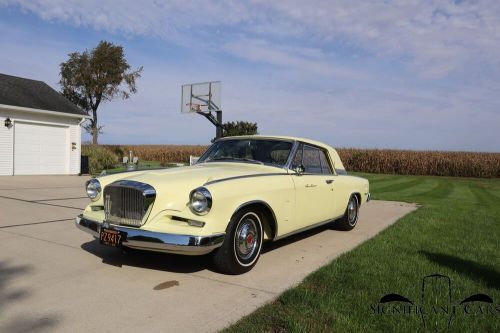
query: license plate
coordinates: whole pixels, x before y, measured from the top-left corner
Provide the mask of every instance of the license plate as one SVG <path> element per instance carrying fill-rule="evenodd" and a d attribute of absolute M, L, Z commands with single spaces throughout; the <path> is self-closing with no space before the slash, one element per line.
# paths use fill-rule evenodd
<path fill-rule="evenodd" d="M 121 233 L 118 231 L 110 229 L 102 228 L 101 227 L 100 236 L 100 243 L 106 245 L 110 246 L 117 247 L 121 246 L 125 236 L 125 234 Z"/>

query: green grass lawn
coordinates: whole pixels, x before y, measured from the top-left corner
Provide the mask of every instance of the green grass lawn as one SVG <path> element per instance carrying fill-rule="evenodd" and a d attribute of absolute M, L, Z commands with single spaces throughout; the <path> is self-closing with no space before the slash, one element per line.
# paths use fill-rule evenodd
<path fill-rule="evenodd" d="M 395 292 L 410 299 L 417 305 L 422 304 L 422 278 L 436 273 L 448 276 L 451 280 L 451 303 L 457 305 L 455 316 L 451 323 L 449 332 L 500 332 L 500 180 L 453 178 L 441 177 L 358 174 L 369 179 L 372 199 L 414 202 L 422 205 L 418 210 L 406 216 L 377 236 L 310 275 L 298 286 L 287 291 L 273 302 L 264 306 L 226 330 L 230 332 L 424 332 L 421 315 L 375 314 L 370 305 L 376 306 L 383 295 Z M 467 297 L 478 292 L 493 297 L 494 305 L 478 302 L 469 303 L 467 315 L 458 304 Z M 389 303 L 398 308 L 406 303 Z"/>

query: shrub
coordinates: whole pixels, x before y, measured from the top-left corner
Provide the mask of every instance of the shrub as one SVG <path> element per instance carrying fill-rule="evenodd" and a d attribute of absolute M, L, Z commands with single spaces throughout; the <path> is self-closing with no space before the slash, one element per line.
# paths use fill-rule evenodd
<path fill-rule="evenodd" d="M 223 129 L 224 127 L 223 133 L 224 137 L 230 136 L 253 135 L 258 134 L 258 128 L 257 123 L 253 123 L 244 121 L 239 121 L 235 122 L 227 122 L 223 124 Z"/>
<path fill-rule="evenodd" d="M 91 174 L 95 174 L 99 173 L 103 170 L 109 168 L 113 168 L 117 163 L 117 156 L 110 150 L 105 147 L 96 145 L 82 145 L 82 155 L 89 156 L 89 170 Z"/>
<path fill-rule="evenodd" d="M 107 147 L 114 150 L 116 147 L 120 147 L 125 153 L 127 157 L 130 150 L 133 152 L 133 156 L 138 156 L 140 161 L 159 161 L 162 166 L 167 166 L 173 163 L 189 163 L 189 156 L 201 156 L 209 146 L 195 145 L 126 145 L 122 146 L 108 145 Z"/>
<path fill-rule="evenodd" d="M 125 152 L 123 148 L 123 147 L 115 145 L 111 145 L 109 146 L 104 146 L 112 152 L 120 159 L 125 156 L 128 156 L 128 152 Z"/>

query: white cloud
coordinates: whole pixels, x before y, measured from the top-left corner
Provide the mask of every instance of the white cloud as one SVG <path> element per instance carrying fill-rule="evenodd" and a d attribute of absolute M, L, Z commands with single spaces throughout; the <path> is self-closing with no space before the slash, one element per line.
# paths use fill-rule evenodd
<path fill-rule="evenodd" d="M 500 2 L 493 0 L 457 1 L 443 0 L 373 1 L 327 0 L 305 1 L 300 0 L 280 1 L 255 0 L 251 1 L 189 1 L 183 0 L 155 1 L 71 0 L 0 0 L 0 5 L 18 5 L 23 11 L 33 13 L 45 20 L 65 22 L 72 25 L 123 34 L 156 36 L 185 45 L 196 43 L 211 45 L 218 44 L 232 53 L 249 59 L 248 55 L 235 52 L 233 46 L 241 44 L 246 39 L 260 40 L 264 45 L 277 43 L 300 45 L 290 53 L 288 61 L 293 67 L 301 57 L 308 61 L 308 56 L 300 53 L 304 43 L 317 45 L 317 48 L 330 48 L 332 43 L 363 49 L 379 57 L 392 57 L 396 60 L 406 58 L 417 74 L 428 78 L 442 77 L 475 61 L 496 62 L 500 55 Z M 270 62 L 274 55 L 269 50 Z"/>
<path fill-rule="evenodd" d="M 226 43 L 222 47 L 223 50 L 231 54 L 250 61 L 270 64 L 282 67 L 289 67 L 317 75 L 336 75 L 341 77 L 356 78 L 367 77 L 358 71 L 350 69 L 344 66 L 334 64 L 334 61 L 318 48 L 296 47 L 292 47 L 284 45 L 279 45 L 260 39 L 245 39 Z"/>
<path fill-rule="evenodd" d="M 303 36 L 310 35 L 326 44 L 330 41 L 346 39 L 358 46 L 372 51 L 379 56 L 408 57 L 418 73 L 436 77 L 444 75 L 472 60 L 495 61 L 500 55 L 500 3 L 496 1 L 416 1 L 319 1 L 313 3 L 309 1 L 264 2 L 275 9 L 275 13 L 283 20 L 290 21 L 304 31 Z"/>

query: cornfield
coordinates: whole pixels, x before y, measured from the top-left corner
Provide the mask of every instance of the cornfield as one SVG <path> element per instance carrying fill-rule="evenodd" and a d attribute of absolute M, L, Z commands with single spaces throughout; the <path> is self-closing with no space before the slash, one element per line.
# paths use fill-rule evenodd
<path fill-rule="evenodd" d="M 500 178 L 500 153 L 460 152 L 395 150 L 381 149 L 369 149 L 339 148 L 337 150 L 347 170 L 359 172 L 409 175 L 426 175 L 463 177 Z M 206 150 L 208 146 L 178 145 L 107 145 L 106 147 L 118 156 L 128 155 L 128 151 L 132 150 L 134 155 L 142 160 L 153 161 L 158 161 L 163 165 L 174 163 L 188 163 L 190 155 L 199 156 Z"/>
<path fill-rule="evenodd" d="M 430 151 L 390 150 L 341 148 L 337 150 L 345 167 L 349 171 L 376 173 L 408 175 L 425 175 L 442 176 L 463 177 L 496 178 L 500 177 L 500 153 L 460 152 Z"/>

